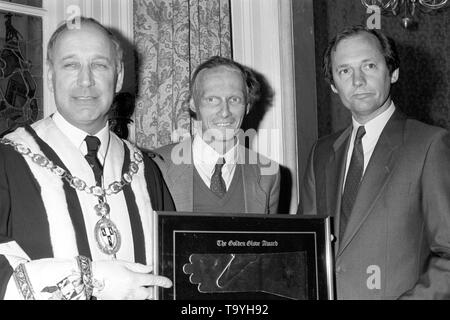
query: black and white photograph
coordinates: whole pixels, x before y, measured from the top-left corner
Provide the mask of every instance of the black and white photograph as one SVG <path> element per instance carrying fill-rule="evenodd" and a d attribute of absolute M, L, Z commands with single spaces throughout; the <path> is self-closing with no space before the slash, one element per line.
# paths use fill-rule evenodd
<path fill-rule="evenodd" d="M 310 306 L 315 312 L 350 309 L 339 301 L 450 300 L 450 0 L 0 0 L 0 300 L 122 300 L 145 301 L 144 309 L 173 318 L 245 319 L 250 316 L 272 319 Z M 383 310 L 372 305 L 366 310 Z"/>

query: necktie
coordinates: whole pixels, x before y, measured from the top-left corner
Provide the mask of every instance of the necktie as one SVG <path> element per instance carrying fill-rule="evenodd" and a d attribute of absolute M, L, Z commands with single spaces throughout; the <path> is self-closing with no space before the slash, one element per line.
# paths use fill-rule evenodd
<path fill-rule="evenodd" d="M 87 147 L 87 151 L 88 151 L 85 157 L 87 161 L 93 170 L 97 186 L 101 186 L 101 179 L 103 171 L 103 168 L 97 156 L 97 153 L 99 149 L 100 144 L 100 140 L 97 137 L 93 136 L 86 136 L 85 140 L 86 142 Z"/>
<path fill-rule="evenodd" d="M 211 191 L 219 197 L 222 198 L 226 193 L 226 185 L 224 180 L 222 176 L 222 168 L 225 164 L 225 160 L 221 157 L 216 164 L 214 172 L 211 178 L 211 183 L 210 187 Z"/>
<path fill-rule="evenodd" d="M 362 139 L 366 132 L 364 126 L 360 126 L 357 131 L 350 163 L 348 171 L 344 188 L 344 192 L 342 196 L 341 210 L 340 219 L 340 239 L 342 239 L 346 226 L 354 204 L 362 177 L 363 173 L 364 163 L 364 156 L 362 143 Z"/>

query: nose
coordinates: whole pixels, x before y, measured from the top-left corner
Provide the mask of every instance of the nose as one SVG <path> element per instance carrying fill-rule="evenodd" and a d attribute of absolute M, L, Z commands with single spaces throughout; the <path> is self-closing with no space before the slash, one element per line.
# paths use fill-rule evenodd
<path fill-rule="evenodd" d="M 94 85 L 95 85 L 95 83 L 91 68 L 89 66 L 85 66 L 80 69 L 78 76 L 78 85 L 82 87 L 90 87 Z"/>
<path fill-rule="evenodd" d="M 229 104 L 227 100 L 224 100 L 222 103 L 220 111 L 221 116 L 224 118 L 228 117 L 231 113 L 229 108 Z"/>
<path fill-rule="evenodd" d="M 365 76 L 363 72 L 359 70 L 355 70 L 353 74 L 353 85 L 357 87 L 364 85 L 366 83 Z"/>

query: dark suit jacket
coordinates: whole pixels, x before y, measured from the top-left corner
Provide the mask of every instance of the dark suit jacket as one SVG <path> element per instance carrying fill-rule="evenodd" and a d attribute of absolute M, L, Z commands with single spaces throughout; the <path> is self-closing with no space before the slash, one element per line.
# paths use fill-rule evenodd
<path fill-rule="evenodd" d="M 245 163 L 242 167 L 242 174 L 244 185 L 244 195 L 245 213 L 277 213 L 280 187 L 280 173 L 278 164 L 246 148 L 242 147 L 248 155 L 247 159 L 257 159 L 259 163 Z M 156 156 L 152 155 L 161 170 L 161 171 L 174 201 L 177 211 L 193 212 L 193 173 L 194 167 L 191 155 L 191 139 L 186 139 L 179 143 L 168 145 L 155 150 Z M 184 158 L 186 160 L 182 163 L 174 163 L 172 156 L 172 152 L 175 148 L 185 151 Z M 267 172 L 272 174 L 265 174 L 265 168 Z M 178 154 L 178 150 L 174 151 Z"/>
<path fill-rule="evenodd" d="M 408 119 L 397 110 L 386 125 L 379 139 L 363 177 L 355 203 L 342 240 L 335 243 L 336 288 L 338 299 L 387 299 L 406 298 L 429 299 L 450 299 L 450 137 L 447 131 Z M 351 128 L 319 140 L 313 148 L 301 193 L 299 212 L 308 215 L 328 215 L 334 217 L 334 229 L 338 235 L 343 180 Z"/>

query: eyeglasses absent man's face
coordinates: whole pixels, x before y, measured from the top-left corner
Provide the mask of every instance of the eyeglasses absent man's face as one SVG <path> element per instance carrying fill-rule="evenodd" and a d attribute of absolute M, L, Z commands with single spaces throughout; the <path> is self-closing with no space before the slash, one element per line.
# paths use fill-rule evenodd
<path fill-rule="evenodd" d="M 93 135 L 105 126 L 108 118 L 108 112 L 113 100 L 114 93 L 121 89 L 123 75 L 122 68 L 118 69 L 116 65 L 116 54 L 114 45 L 106 33 L 97 26 L 92 24 L 82 24 L 81 28 L 64 31 L 57 40 L 54 47 L 52 62 L 49 66 L 48 80 L 50 89 L 53 91 L 57 108 L 63 117 L 71 124 Z"/>
<path fill-rule="evenodd" d="M 388 108 L 391 102 L 390 95 L 390 85 L 398 80 L 398 69 L 390 75 L 387 65 L 377 38 L 369 33 L 363 32 L 342 40 L 337 44 L 336 49 L 332 54 L 332 71 L 334 84 L 331 86 L 333 91 L 338 94 L 344 106 L 350 110 L 357 121 L 361 123 L 365 123 Z"/>
<path fill-rule="evenodd" d="M 195 109 L 198 119 L 202 121 L 202 128 L 205 142 L 205 136 L 214 136 L 215 140 L 228 141 L 232 140 L 239 129 L 248 110 L 246 100 L 246 91 L 242 77 L 239 71 L 225 65 L 201 71 L 197 80 L 194 99 L 195 103 Z"/>

